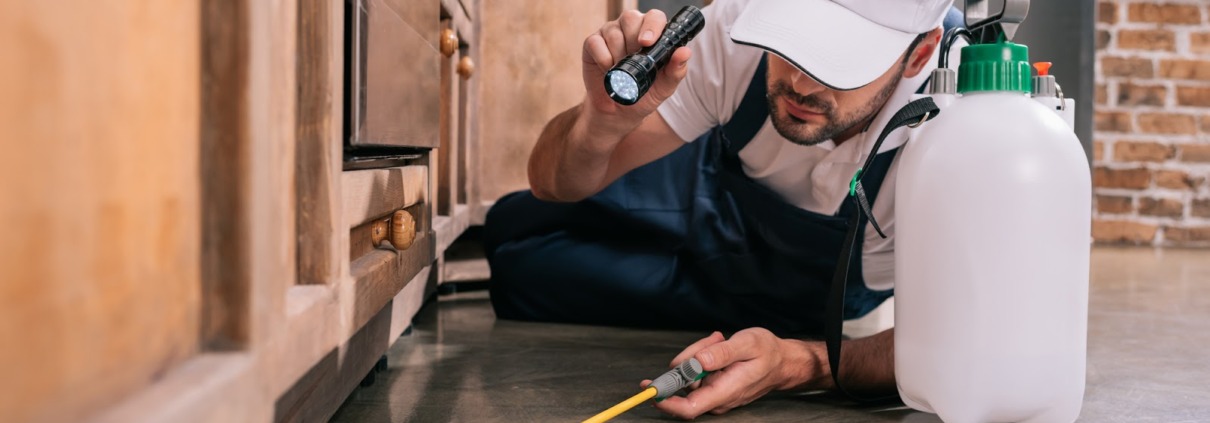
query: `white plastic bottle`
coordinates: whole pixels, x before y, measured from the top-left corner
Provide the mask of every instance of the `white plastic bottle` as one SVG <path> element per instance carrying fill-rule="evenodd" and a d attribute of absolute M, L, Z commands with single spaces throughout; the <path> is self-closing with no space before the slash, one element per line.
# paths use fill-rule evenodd
<path fill-rule="evenodd" d="M 1030 74 L 1026 47 L 1005 42 L 964 47 L 958 81 L 959 95 L 940 95 L 941 114 L 915 132 L 900 158 L 896 194 L 895 370 L 900 395 L 911 408 L 936 413 L 948 423 L 999 422 L 1059 423 L 1076 421 L 1082 405 L 1085 381 L 1091 209 L 1091 184 L 1087 159 L 1072 129 L 1055 111 L 1030 98 Z"/>

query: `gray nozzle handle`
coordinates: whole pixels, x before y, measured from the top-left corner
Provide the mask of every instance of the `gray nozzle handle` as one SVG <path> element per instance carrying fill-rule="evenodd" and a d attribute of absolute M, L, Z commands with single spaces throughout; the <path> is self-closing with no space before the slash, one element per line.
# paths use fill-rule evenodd
<path fill-rule="evenodd" d="M 663 399 L 668 397 L 692 383 L 704 377 L 705 372 L 700 362 L 694 358 L 690 358 L 674 368 L 666 372 L 653 380 L 649 386 L 657 389 L 656 399 Z"/>
<path fill-rule="evenodd" d="M 945 68 L 936 68 L 932 73 L 929 94 L 955 94 L 957 86 L 956 77 L 956 73 L 953 69 Z"/>
<path fill-rule="evenodd" d="M 1059 92 L 1058 85 L 1054 76 L 1052 75 L 1041 75 L 1032 77 L 1032 97 L 1060 97 Z"/>

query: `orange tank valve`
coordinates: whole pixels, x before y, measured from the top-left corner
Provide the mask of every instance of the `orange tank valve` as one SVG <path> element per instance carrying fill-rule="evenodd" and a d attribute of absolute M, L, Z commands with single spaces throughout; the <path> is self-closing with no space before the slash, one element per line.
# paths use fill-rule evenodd
<path fill-rule="evenodd" d="M 1037 62 L 1032 65 L 1037 71 L 1039 76 L 1045 76 L 1049 74 L 1049 70 L 1052 66 L 1052 62 Z"/>

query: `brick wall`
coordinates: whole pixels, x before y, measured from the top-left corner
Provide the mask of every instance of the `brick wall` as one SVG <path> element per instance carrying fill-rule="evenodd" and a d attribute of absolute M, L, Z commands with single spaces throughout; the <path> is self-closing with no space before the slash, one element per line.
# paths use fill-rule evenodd
<path fill-rule="evenodd" d="M 1098 4 L 1096 86 L 1094 129 L 1094 212 L 1093 235 L 1098 243 L 1117 243 L 1171 246 L 1210 247 L 1210 23 L 1210 0 L 1101 0 Z"/>

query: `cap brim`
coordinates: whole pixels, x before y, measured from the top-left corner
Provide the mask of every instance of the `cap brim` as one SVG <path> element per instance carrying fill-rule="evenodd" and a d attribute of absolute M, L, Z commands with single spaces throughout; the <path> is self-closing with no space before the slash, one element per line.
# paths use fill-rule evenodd
<path fill-rule="evenodd" d="M 912 41 L 919 35 L 891 29 L 870 21 L 842 6 L 829 0 L 795 0 L 789 1 L 753 0 L 746 7 L 732 27 L 730 35 L 734 42 L 761 48 L 777 54 L 825 86 L 838 90 L 853 90 L 869 84 L 895 65 Z"/>

